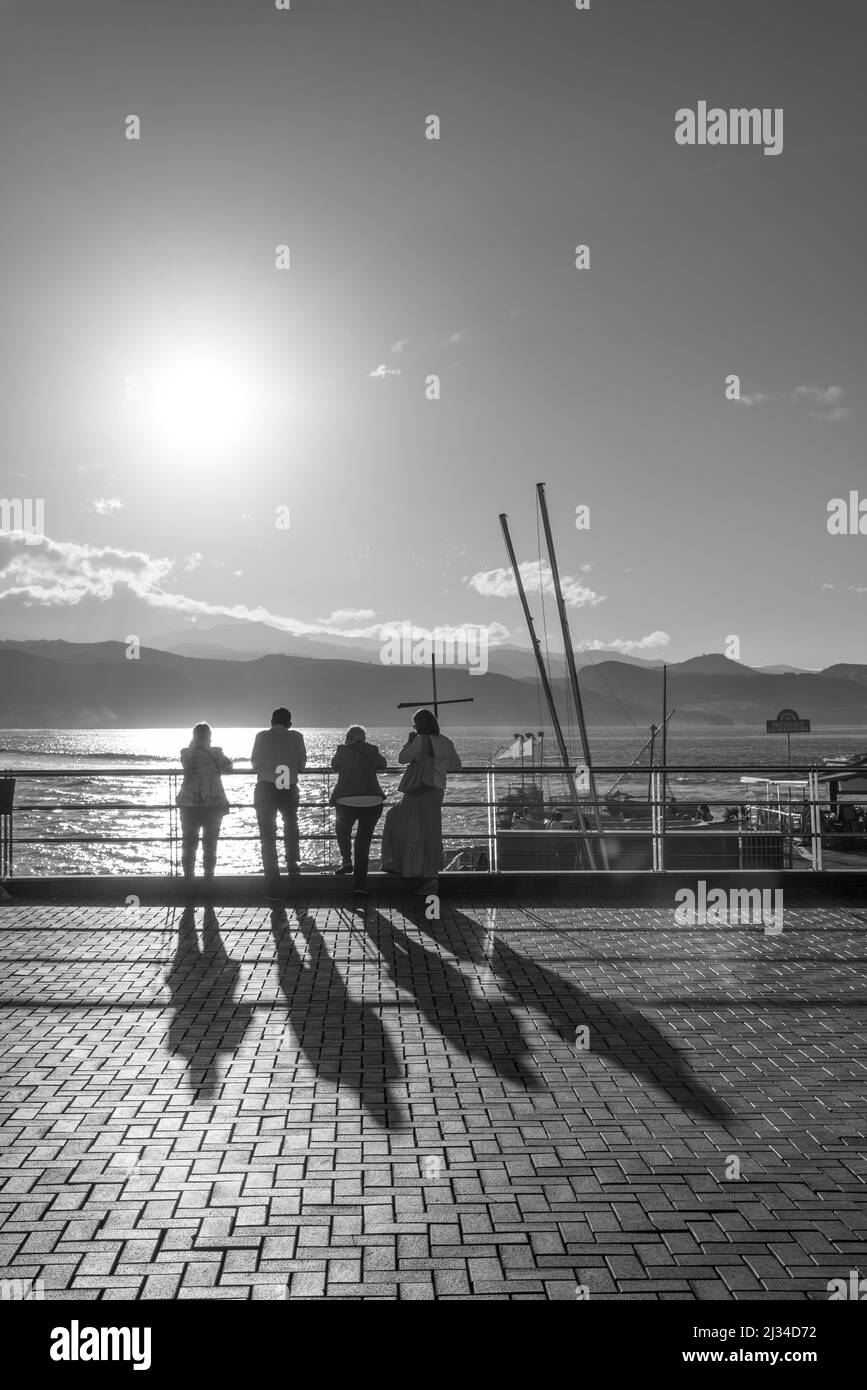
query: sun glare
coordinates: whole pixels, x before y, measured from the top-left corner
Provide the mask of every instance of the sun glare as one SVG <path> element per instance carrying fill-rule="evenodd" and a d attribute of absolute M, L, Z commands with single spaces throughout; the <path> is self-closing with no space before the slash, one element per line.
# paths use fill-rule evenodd
<path fill-rule="evenodd" d="M 257 423 L 254 391 L 250 380 L 230 362 L 198 354 L 174 361 L 153 375 L 147 395 L 150 418 L 161 442 L 174 453 L 190 458 L 223 454 L 251 442 Z"/>

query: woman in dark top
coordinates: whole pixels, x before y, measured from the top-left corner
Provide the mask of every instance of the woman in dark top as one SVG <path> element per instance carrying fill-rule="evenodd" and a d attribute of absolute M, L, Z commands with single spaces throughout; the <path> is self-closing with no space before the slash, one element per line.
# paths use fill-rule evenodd
<path fill-rule="evenodd" d="M 337 874 L 354 874 L 354 892 L 359 895 L 366 895 L 370 847 L 375 826 L 382 812 L 385 795 L 375 774 L 387 767 L 387 762 L 376 746 L 367 743 L 365 728 L 353 725 L 347 733 L 344 745 L 338 747 L 331 764 L 338 773 L 338 779 L 330 800 L 336 811 L 335 833 L 342 861 Z M 352 830 L 356 825 L 354 867 L 352 851 Z"/>

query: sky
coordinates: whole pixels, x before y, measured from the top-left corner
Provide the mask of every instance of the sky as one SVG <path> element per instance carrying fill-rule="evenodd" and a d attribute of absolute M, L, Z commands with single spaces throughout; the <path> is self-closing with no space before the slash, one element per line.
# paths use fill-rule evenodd
<path fill-rule="evenodd" d="M 290 632 L 382 634 L 403 620 L 425 629 L 483 626 L 495 642 L 526 643 L 497 517 L 506 511 L 541 629 L 536 483 L 544 480 L 575 644 L 676 661 L 737 642 L 746 664 L 866 662 L 867 536 L 828 534 L 828 502 L 867 489 L 864 462 L 864 200 L 863 13 L 845 0 L 594 0 L 585 12 L 566 0 L 295 0 L 283 11 L 264 0 L 0 1 L 0 301 L 3 305 L 0 497 L 44 500 L 44 540 L 0 533 L 0 637 L 124 638 L 247 616 Z M 699 106 L 783 110 L 783 147 L 677 144 L 676 111 Z M 725 398 L 729 375 L 739 376 L 741 400 Z M 577 246 L 589 246 L 589 266 L 576 268 Z M 589 507 L 589 527 L 576 527 L 576 507 Z"/>

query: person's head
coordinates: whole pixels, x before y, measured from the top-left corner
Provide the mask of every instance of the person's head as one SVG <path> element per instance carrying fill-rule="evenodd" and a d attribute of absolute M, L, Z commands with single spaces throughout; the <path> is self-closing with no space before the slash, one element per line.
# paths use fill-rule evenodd
<path fill-rule="evenodd" d="M 279 707 L 272 712 L 271 721 L 272 726 L 279 725 L 288 728 L 291 726 L 292 718 L 290 711 L 284 707 Z"/>
<path fill-rule="evenodd" d="M 440 731 L 439 725 L 437 719 L 431 711 L 426 709 L 420 709 L 413 715 L 413 723 L 416 730 L 420 735 L 438 735 Z"/>
<path fill-rule="evenodd" d="M 211 744 L 212 732 L 211 728 L 207 722 L 201 722 L 194 726 L 192 732 L 191 747 L 210 747 Z"/>
<path fill-rule="evenodd" d="M 366 731 L 364 727 L 357 725 L 350 727 L 347 732 L 345 740 L 347 745 L 360 744 L 366 742 Z"/>

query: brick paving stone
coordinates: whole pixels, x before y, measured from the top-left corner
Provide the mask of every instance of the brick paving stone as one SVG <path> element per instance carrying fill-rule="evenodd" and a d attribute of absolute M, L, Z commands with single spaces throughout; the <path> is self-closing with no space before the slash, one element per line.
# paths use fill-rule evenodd
<path fill-rule="evenodd" d="M 543 899 L 527 907 L 502 895 L 443 897 L 440 923 L 420 921 L 416 903 L 373 895 L 349 929 L 344 901 L 322 895 L 278 928 L 259 906 L 217 908 L 221 939 L 237 969 L 229 994 L 199 985 L 191 943 L 178 954 L 180 910 L 153 905 L 129 925 L 109 905 L 63 906 L 15 900 L 0 909 L 4 978 L 0 998 L 0 1278 L 43 1278 L 51 1298 L 573 1299 L 580 1284 L 596 1299 L 801 1299 L 825 1297 L 828 1279 L 866 1268 L 863 1087 L 867 1049 L 863 989 L 865 914 L 843 904 L 792 906 L 781 938 L 731 929 L 673 929 L 668 908 Z M 577 1055 L 572 1042 L 579 1021 L 590 1026 L 591 1052 Z M 740 1180 L 725 1177 L 729 1154 L 741 1160 Z"/>

